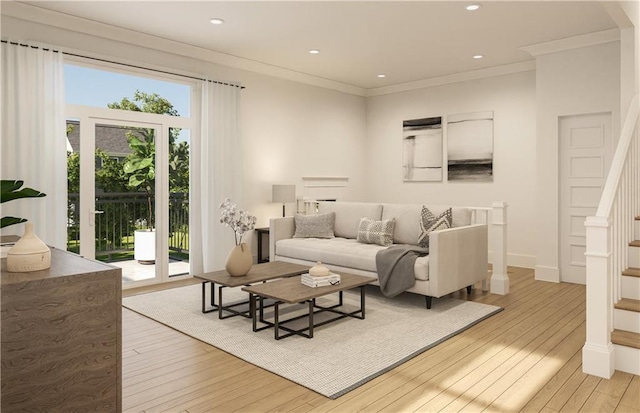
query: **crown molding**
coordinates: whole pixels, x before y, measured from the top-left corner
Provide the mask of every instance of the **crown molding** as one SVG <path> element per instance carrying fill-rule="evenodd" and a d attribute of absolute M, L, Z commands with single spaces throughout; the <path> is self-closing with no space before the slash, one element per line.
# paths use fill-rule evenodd
<path fill-rule="evenodd" d="M 390 94 L 443 85 L 468 81 L 505 75 L 535 70 L 536 64 L 534 60 L 526 61 L 512 64 L 497 66 L 449 75 L 393 85 L 376 88 L 368 89 L 366 96 L 369 97 Z"/>
<path fill-rule="evenodd" d="M 239 69 L 362 97 L 371 97 L 461 82 L 536 70 L 535 59 L 521 62 L 420 80 L 375 88 L 367 89 L 243 58 L 179 42 L 57 12 L 10 0 L 2 0 L 1 14 L 4 15 L 49 26 L 145 48 L 156 50 L 211 63 Z M 555 51 L 616 41 L 620 38 L 618 28 L 586 35 L 520 48 L 534 56 Z M 95 55 L 94 51 L 85 52 Z"/>
<path fill-rule="evenodd" d="M 61 13 L 14 1 L 2 1 L 2 15 L 8 16 L 89 35 L 170 53 L 181 56 L 262 74 L 359 96 L 365 96 L 366 90 L 362 88 L 267 64 L 207 49 L 114 26 Z"/>
<path fill-rule="evenodd" d="M 583 35 L 566 38 L 532 45 L 522 47 L 519 49 L 528 53 L 534 57 L 578 48 L 594 46 L 607 43 L 618 41 L 620 40 L 620 30 L 617 28 L 591 33 Z"/>

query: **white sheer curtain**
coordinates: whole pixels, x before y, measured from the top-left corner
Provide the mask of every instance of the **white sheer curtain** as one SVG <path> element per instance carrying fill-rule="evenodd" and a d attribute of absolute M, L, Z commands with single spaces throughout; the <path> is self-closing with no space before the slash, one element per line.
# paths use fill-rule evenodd
<path fill-rule="evenodd" d="M 190 251 L 191 273 L 195 274 L 222 269 L 229 252 L 234 245 L 234 237 L 231 229 L 223 226 L 219 221 L 220 214 L 219 206 L 225 198 L 229 198 L 243 209 L 243 156 L 242 143 L 239 127 L 239 116 L 241 87 L 202 81 L 202 108 L 200 137 L 192 142 L 192 151 L 191 160 L 193 164 L 190 184 L 192 221 L 190 227 L 191 236 Z"/>
<path fill-rule="evenodd" d="M 24 180 L 24 185 L 47 193 L 45 198 L 15 200 L 2 204 L 2 216 L 13 216 L 27 219 L 34 224 L 36 234 L 48 244 L 61 249 L 66 249 L 67 199 L 66 158 L 66 130 L 64 114 L 63 54 L 49 50 L 2 43 L 1 104 L 1 175 L 3 180 Z M 5 228 L 2 233 L 23 235 L 24 223 Z"/>

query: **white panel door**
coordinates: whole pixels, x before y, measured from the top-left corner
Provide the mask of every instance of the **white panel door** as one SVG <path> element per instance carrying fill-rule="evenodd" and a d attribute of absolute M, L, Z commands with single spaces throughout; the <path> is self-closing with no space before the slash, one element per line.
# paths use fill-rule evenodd
<path fill-rule="evenodd" d="M 559 185 L 560 195 L 560 272 L 562 281 L 585 284 L 585 258 L 586 236 L 584 222 L 587 216 L 595 215 L 612 157 L 611 113 L 592 114 L 561 117 L 559 121 L 560 169 Z"/>

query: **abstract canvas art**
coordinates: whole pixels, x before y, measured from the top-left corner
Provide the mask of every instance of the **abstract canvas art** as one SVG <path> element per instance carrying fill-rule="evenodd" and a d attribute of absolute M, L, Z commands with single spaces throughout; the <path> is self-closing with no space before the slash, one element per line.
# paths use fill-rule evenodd
<path fill-rule="evenodd" d="M 448 175 L 448 181 L 493 182 L 493 111 L 480 112 L 454 115 L 447 116 Z"/>
<path fill-rule="evenodd" d="M 442 117 L 427 118 L 408 120 L 403 121 L 403 181 L 442 181 L 443 173 L 443 150 Z"/>

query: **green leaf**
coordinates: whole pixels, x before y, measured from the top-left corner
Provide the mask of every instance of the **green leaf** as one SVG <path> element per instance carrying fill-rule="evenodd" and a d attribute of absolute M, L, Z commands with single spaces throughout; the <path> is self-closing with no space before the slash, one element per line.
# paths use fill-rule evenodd
<path fill-rule="evenodd" d="M 147 158 L 141 159 L 130 159 L 124 164 L 123 169 L 125 173 L 133 173 L 147 168 L 153 163 L 153 159 Z"/>
<path fill-rule="evenodd" d="M 31 188 L 25 188 L 18 190 L 23 184 L 23 181 L 11 180 L 2 180 L 0 188 L 1 189 L 0 198 L 0 203 L 8 202 L 15 199 L 26 198 L 31 198 L 42 197 L 46 196 L 46 194 Z"/>
<path fill-rule="evenodd" d="M 147 144 L 146 143 L 139 139 L 139 138 L 132 134 L 129 134 L 128 137 L 128 143 L 132 148 L 137 147 L 143 147 Z"/>
<path fill-rule="evenodd" d="M 24 182 L 20 180 L 2 180 L 0 183 L 0 189 L 2 193 L 12 192 L 18 189 L 22 186 Z"/>
<path fill-rule="evenodd" d="M 133 187 L 137 187 L 145 182 L 145 180 L 143 176 L 142 178 L 138 175 L 131 175 L 129 179 L 129 185 Z"/>
<path fill-rule="evenodd" d="M 27 220 L 28 219 L 13 217 L 2 217 L 0 220 L 0 228 L 4 228 L 8 226 L 20 223 L 26 222 Z"/>

